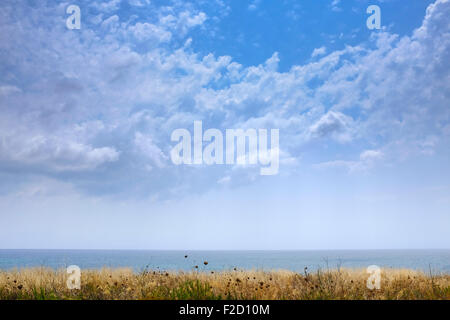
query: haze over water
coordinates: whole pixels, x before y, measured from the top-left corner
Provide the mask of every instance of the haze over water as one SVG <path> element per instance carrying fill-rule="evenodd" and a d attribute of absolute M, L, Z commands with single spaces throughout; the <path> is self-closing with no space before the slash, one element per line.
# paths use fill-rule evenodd
<path fill-rule="evenodd" d="M 200 271 L 240 269 L 258 269 L 271 270 L 282 269 L 303 272 L 305 267 L 311 270 L 342 267 L 343 268 L 366 268 L 371 265 L 377 265 L 381 267 L 416 269 L 427 272 L 441 272 L 450 273 L 450 250 L 322 250 L 300 251 L 181 251 L 131 250 L 25 250 L 0 250 L 0 269 L 4 270 L 16 268 L 37 267 L 65 268 L 70 265 L 77 265 L 81 268 L 98 269 L 104 267 L 129 267 L 137 271 L 141 271 L 145 269 L 160 270 L 189 271 L 198 266 Z M 204 265 L 205 260 L 208 264 Z"/>

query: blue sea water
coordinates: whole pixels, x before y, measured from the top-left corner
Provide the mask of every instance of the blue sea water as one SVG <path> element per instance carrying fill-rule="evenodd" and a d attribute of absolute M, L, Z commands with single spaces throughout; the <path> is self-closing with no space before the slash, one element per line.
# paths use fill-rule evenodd
<path fill-rule="evenodd" d="M 98 269 L 104 267 L 129 267 L 137 271 L 141 271 L 145 269 L 172 271 L 182 270 L 186 271 L 191 270 L 197 265 L 199 270 L 206 271 L 214 270 L 249 269 L 274 270 L 281 269 L 303 272 L 305 267 L 311 270 L 342 267 L 347 268 L 366 268 L 370 265 L 377 265 L 381 267 L 406 268 L 436 273 L 445 273 L 450 274 L 450 250 L 363 250 L 303 251 L 164 251 L 142 250 L 0 250 L 0 269 L 7 270 L 15 268 L 19 268 L 43 266 L 57 269 L 66 267 L 70 265 L 77 265 L 81 268 Z M 204 265 L 205 260 L 208 264 Z"/>

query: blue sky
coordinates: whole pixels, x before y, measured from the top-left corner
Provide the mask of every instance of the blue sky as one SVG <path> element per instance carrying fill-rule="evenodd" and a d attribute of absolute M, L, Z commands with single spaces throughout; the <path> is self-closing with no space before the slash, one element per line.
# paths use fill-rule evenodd
<path fill-rule="evenodd" d="M 363 249 L 386 248 L 450 248 L 450 19 L 450 0 L 416 0 L 226 1 L 192 1 L 121 0 L 99 1 L 5 1 L 0 3 L 0 248 L 228 249 Z M 195 120 L 202 120 L 204 128 L 272 128 L 280 130 L 280 166 L 278 176 L 260 176 L 258 166 L 176 166 L 170 161 L 171 132 L 179 127 L 192 131 Z M 381 7 L 381 30 L 368 30 L 366 8 L 373 3 Z M 81 8 L 81 30 L 68 30 L 66 8 L 73 3 Z"/>

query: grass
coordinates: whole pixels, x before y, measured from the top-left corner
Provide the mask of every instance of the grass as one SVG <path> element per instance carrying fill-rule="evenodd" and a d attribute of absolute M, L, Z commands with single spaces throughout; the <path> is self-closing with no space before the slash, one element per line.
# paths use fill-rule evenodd
<path fill-rule="evenodd" d="M 313 273 L 305 272 L 301 274 L 288 271 L 265 272 L 261 271 L 226 271 L 215 273 L 209 271 L 177 272 L 145 271 L 136 273 L 129 269 L 82 270 L 81 289 L 69 290 L 66 285 L 67 277 L 65 270 L 56 270 L 45 268 L 32 268 L 19 270 L 0 271 L 0 299 L 31 299 L 35 300 L 62 299 L 104 300 L 125 299 L 139 300 L 143 299 L 198 300 L 230 299 L 234 300 L 245 299 L 266 299 L 270 300 L 287 299 L 329 299 L 360 300 L 385 299 L 389 300 L 442 299 L 450 300 L 450 274 L 433 275 L 411 270 L 383 269 L 381 275 L 381 290 L 370 290 L 365 286 L 369 275 L 362 269 L 319 270 Z"/>

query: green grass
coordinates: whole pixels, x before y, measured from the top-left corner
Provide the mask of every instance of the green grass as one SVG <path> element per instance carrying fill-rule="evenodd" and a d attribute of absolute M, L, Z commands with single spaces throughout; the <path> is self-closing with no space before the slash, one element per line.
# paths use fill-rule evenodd
<path fill-rule="evenodd" d="M 320 270 L 313 273 L 296 273 L 288 271 L 278 271 L 268 272 L 247 270 L 243 271 L 239 270 L 214 273 L 204 271 L 186 272 L 166 272 L 146 270 L 138 274 L 128 269 L 83 270 L 81 277 L 81 290 L 71 290 L 66 287 L 67 273 L 63 270 L 56 270 L 40 268 L 6 271 L 0 271 L 0 299 L 19 300 L 23 299 L 31 300 L 80 299 L 85 300 L 142 299 L 191 300 L 261 299 L 274 300 L 282 299 L 325 300 L 331 299 L 348 300 L 365 300 L 384 299 L 393 300 L 438 299 L 450 300 L 450 274 L 432 275 L 410 270 L 383 269 L 381 275 L 381 290 L 369 290 L 366 285 L 368 275 L 365 270 Z"/>

